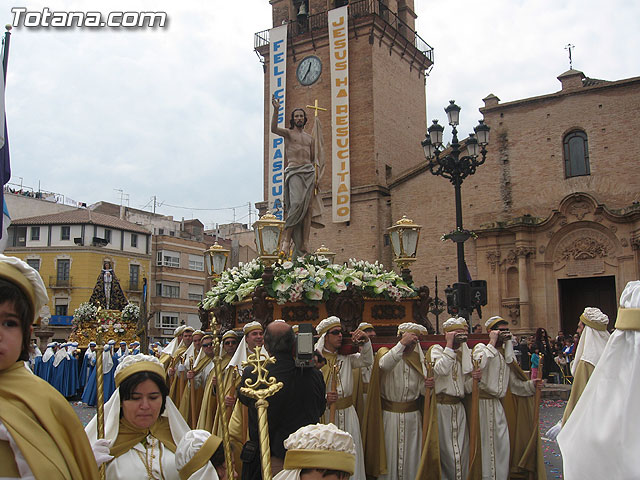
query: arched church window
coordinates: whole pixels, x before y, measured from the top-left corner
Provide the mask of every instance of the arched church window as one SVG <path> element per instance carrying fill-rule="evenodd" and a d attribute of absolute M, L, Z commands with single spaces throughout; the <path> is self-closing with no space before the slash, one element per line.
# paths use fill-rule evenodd
<path fill-rule="evenodd" d="M 589 157 L 587 136 L 585 132 L 580 130 L 575 130 L 565 135 L 563 143 L 565 167 L 565 177 L 568 178 L 578 176 L 590 175 Z"/>

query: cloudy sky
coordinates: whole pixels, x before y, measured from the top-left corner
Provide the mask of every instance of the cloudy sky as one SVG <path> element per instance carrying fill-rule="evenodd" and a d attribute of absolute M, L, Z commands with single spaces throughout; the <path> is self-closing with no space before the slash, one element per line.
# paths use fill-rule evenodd
<path fill-rule="evenodd" d="M 262 200 L 263 72 L 253 48 L 253 34 L 271 27 L 271 6 L 267 0 L 181 0 L 38 1 L 10 3 L 0 8 L 0 24 L 13 23 L 12 6 L 26 6 L 29 11 L 41 11 L 46 7 L 53 11 L 166 11 L 169 23 L 165 28 L 109 29 L 13 28 L 6 91 L 6 105 L 12 164 L 12 183 L 61 194 L 80 202 L 92 203 L 103 200 L 120 204 L 122 191 L 130 206 L 152 210 L 155 195 L 157 213 L 201 220 L 207 226 L 234 221 L 248 222 L 249 205 Z M 593 0 L 521 0 L 457 1 L 415 0 L 418 34 L 435 49 L 435 65 L 427 80 L 427 117 L 445 119 L 443 109 L 452 98 L 461 106 L 461 133 L 467 133 L 477 122 L 483 97 L 492 92 L 504 102 L 554 92 L 561 87 L 556 77 L 569 68 L 565 45 L 572 43 L 574 67 L 594 78 L 613 80 L 640 75 L 638 62 L 640 3 L 635 0 L 612 0 L 606 4 Z"/>

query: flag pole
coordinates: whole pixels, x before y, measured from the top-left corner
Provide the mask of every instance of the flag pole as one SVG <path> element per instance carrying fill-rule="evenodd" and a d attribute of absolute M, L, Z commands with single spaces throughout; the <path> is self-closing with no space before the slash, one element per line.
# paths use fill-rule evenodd
<path fill-rule="evenodd" d="M 6 30 L 3 42 L 3 77 L 6 85 L 7 70 L 9 54 L 9 47 L 11 34 L 10 30 L 12 29 L 12 25 L 8 23 L 5 27 Z"/>

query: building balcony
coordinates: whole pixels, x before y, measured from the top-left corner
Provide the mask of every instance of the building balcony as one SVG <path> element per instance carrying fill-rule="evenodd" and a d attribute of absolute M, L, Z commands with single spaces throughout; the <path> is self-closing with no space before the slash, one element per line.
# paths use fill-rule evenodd
<path fill-rule="evenodd" d="M 60 278 L 56 276 L 50 276 L 49 279 L 49 288 L 72 288 L 72 277 L 62 278 Z"/>
<path fill-rule="evenodd" d="M 428 71 L 434 63 L 434 52 L 432 47 L 425 41 L 409 26 L 379 0 L 360 0 L 350 2 L 348 11 L 350 24 L 361 19 L 369 17 L 380 22 L 383 32 L 391 38 L 393 45 L 399 45 L 403 50 L 402 56 L 408 55 L 412 59 L 412 63 Z M 326 11 L 293 20 L 288 23 L 287 37 L 292 40 L 307 34 L 314 43 L 317 37 L 328 34 L 328 16 Z M 268 53 L 269 37 L 269 29 L 254 34 L 254 49 L 259 56 L 263 57 Z M 373 41 L 373 29 L 369 40 Z"/>

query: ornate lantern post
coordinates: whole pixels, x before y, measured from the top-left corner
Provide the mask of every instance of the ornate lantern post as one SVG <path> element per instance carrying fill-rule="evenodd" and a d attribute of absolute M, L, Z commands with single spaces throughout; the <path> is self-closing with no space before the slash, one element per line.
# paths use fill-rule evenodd
<path fill-rule="evenodd" d="M 454 185 L 456 216 L 456 229 L 450 237 L 457 244 L 457 262 L 458 284 L 463 291 L 457 296 L 465 299 L 469 297 L 468 293 L 469 287 L 464 256 L 464 243 L 472 234 L 463 229 L 462 217 L 461 184 L 465 178 L 475 173 L 477 168 L 485 162 L 490 128 L 481 119 L 474 129 L 475 134 L 470 134 L 464 145 L 460 144 L 457 135 L 457 127 L 459 123 L 459 113 L 461 109 L 452 99 L 446 109 L 449 124 L 452 128 L 452 140 L 448 153 L 444 155 L 443 138 L 444 127 L 438 124 L 437 120 L 433 120 L 433 124 L 428 128 L 426 137 L 422 144 L 425 157 L 429 163 L 427 167 L 432 174 L 446 178 Z M 458 306 L 460 316 L 464 316 L 468 320 L 470 315 L 471 305 L 465 300 Z"/>
<path fill-rule="evenodd" d="M 285 226 L 285 222 L 276 218 L 272 213 L 268 212 L 253 224 L 256 245 L 260 259 L 264 266 L 263 280 L 265 285 L 273 279 L 273 264 L 277 262 L 279 258 L 282 235 Z"/>
<path fill-rule="evenodd" d="M 216 242 L 211 247 L 204 252 L 205 263 L 209 277 L 213 280 L 219 279 L 227 265 L 230 250 L 224 248 Z"/>
<path fill-rule="evenodd" d="M 422 227 L 416 224 L 405 216 L 404 216 L 392 226 L 387 229 L 390 237 L 393 251 L 394 259 L 401 271 L 402 278 L 409 284 L 413 282 L 409 267 L 411 263 L 415 262 L 420 231 Z"/>

